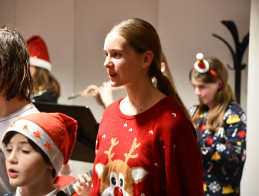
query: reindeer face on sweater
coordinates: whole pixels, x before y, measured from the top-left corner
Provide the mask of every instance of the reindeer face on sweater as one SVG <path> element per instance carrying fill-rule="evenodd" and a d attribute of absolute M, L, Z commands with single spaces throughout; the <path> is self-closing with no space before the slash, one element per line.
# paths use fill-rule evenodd
<path fill-rule="evenodd" d="M 101 181 L 100 189 L 101 195 L 122 195 L 124 196 L 133 195 L 133 183 L 137 184 L 143 180 L 147 174 L 147 171 L 140 167 L 136 167 L 130 168 L 127 164 L 128 160 L 133 158 L 137 158 L 139 154 L 133 154 L 134 150 L 140 146 L 140 142 L 138 145 L 135 137 L 131 148 L 129 153 L 125 153 L 125 161 L 119 160 L 111 160 L 115 153 L 111 153 L 113 147 L 117 145 L 120 141 L 116 141 L 116 138 L 111 138 L 111 147 L 108 151 L 103 152 L 108 155 L 108 164 L 104 165 L 100 163 L 96 164 L 95 169 L 96 172 Z"/>

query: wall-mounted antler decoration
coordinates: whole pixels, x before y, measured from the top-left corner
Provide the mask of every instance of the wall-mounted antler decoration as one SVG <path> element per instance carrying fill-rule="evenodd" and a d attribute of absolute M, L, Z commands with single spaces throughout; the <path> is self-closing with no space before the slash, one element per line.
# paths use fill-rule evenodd
<path fill-rule="evenodd" d="M 240 97 L 241 77 L 241 72 L 246 66 L 246 64 L 242 64 L 242 59 L 246 48 L 247 48 L 249 41 L 249 32 L 245 35 L 242 41 L 243 42 L 239 42 L 239 38 L 237 28 L 234 22 L 232 21 L 221 21 L 221 23 L 225 25 L 227 27 L 231 34 L 234 40 L 236 50 L 234 51 L 230 45 L 226 40 L 219 36 L 215 34 L 213 34 L 213 36 L 219 39 L 224 43 L 226 44 L 230 51 L 232 56 L 234 65 L 232 67 L 229 65 L 226 66 L 231 70 L 235 70 L 235 93 L 237 100 L 238 103 L 240 103 Z"/>

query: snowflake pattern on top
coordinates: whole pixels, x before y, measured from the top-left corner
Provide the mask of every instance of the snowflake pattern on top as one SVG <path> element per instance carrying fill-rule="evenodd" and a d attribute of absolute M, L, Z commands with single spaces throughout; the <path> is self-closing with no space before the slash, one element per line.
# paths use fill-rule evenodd
<path fill-rule="evenodd" d="M 204 188 L 204 192 L 206 196 L 216 196 L 229 195 L 236 196 L 241 195 L 239 191 L 241 178 L 246 155 L 246 116 L 244 112 L 240 106 L 233 101 L 231 101 L 224 115 L 223 120 L 223 124 L 221 128 L 215 133 L 211 132 L 205 128 L 206 120 L 205 120 L 208 111 L 204 111 L 204 113 L 200 115 L 197 126 L 198 131 L 200 131 L 202 138 L 199 143 L 203 161 L 203 172 Z M 189 111 L 193 111 L 197 106 L 193 106 Z"/>

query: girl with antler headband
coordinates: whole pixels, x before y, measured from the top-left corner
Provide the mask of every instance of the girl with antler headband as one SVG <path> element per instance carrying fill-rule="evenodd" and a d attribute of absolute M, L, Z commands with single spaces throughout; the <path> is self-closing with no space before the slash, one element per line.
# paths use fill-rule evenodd
<path fill-rule="evenodd" d="M 154 27 L 149 23 L 141 19 L 135 18 L 123 21 L 117 25 L 115 25 L 107 35 L 104 44 L 104 48 L 105 60 L 104 65 L 110 79 L 111 87 L 125 86 L 127 96 L 116 101 L 108 106 L 104 112 L 99 129 L 96 142 L 96 156 L 94 164 L 90 195 L 148 195 L 203 196 L 202 165 L 201 157 L 196 138 L 195 130 L 188 117 L 188 113 L 176 91 L 167 77 L 162 74 L 161 69 L 161 46 L 159 37 Z M 153 86 L 152 79 L 154 76 L 157 80 L 157 85 Z"/>
<path fill-rule="evenodd" d="M 194 88 L 194 92 L 198 98 L 198 104 L 190 108 L 190 115 L 191 113 L 193 123 L 196 127 L 197 135 L 201 135 L 199 141 L 203 162 L 203 171 L 204 189 L 205 195 L 215 196 L 228 195 L 239 195 L 240 183 L 245 159 L 246 145 L 246 115 L 242 109 L 234 100 L 231 88 L 227 82 L 228 80 L 228 73 L 222 62 L 215 58 L 210 57 L 204 59 L 202 54 L 200 53 L 196 55 L 197 60 L 190 72 L 189 77 L 190 81 Z"/>

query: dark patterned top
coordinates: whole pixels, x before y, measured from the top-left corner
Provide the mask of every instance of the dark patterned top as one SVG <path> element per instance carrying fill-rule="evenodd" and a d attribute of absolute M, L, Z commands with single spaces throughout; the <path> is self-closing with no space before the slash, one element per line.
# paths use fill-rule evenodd
<path fill-rule="evenodd" d="M 229 195 L 233 196 L 240 195 L 240 183 L 244 164 L 246 155 L 246 116 L 244 112 L 240 106 L 233 101 L 231 101 L 224 115 L 222 127 L 215 133 L 211 132 L 205 128 L 207 114 L 208 110 L 204 110 L 206 111 L 200 116 L 198 123 L 196 127 L 197 131 L 200 131 L 202 137 L 199 142 L 200 148 L 202 154 L 203 164 L 203 170 L 204 190 L 205 196 L 214 196 Z M 197 106 L 193 106 L 190 110 L 190 114 L 194 112 Z"/>

